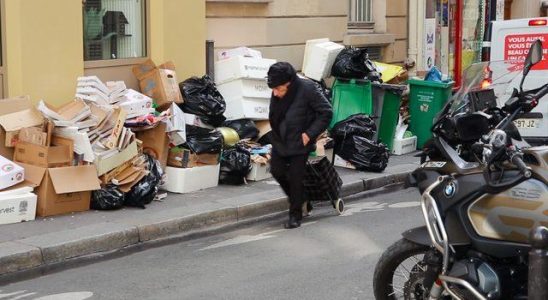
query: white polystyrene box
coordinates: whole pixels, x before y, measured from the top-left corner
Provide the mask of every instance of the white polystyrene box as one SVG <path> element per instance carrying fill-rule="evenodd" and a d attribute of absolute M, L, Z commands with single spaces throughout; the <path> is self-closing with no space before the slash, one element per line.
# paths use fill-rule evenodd
<path fill-rule="evenodd" d="M 414 136 L 412 137 L 400 139 L 394 139 L 392 153 L 396 155 L 401 155 L 409 153 L 415 151 L 417 147 L 417 138 L 418 137 Z"/>
<path fill-rule="evenodd" d="M 218 181 L 220 170 L 220 164 L 217 165 L 193 167 L 194 168 L 186 168 L 166 167 L 166 174 L 167 178 L 166 182 L 162 187 L 165 191 L 176 193 L 188 193 L 208 188 L 215 187 L 218 185 Z"/>
<path fill-rule="evenodd" d="M 272 178 L 272 175 L 270 171 L 271 168 L 270 163 L 265 164 L 253 163 L 252 162 L 252 167 L 250 172 L 249 173 L 246 177 L 247 180 L 254 181 L 259 181 L 267 179 Z"/>
<path fill-rule="evenodd" d="M 226 109 L 224 115 L 228 120 L 250 119 L 257 120 L 268 120 L 269 114 L 269 107 L 270 103 L 269 99 L 261 98 L 256 98 L 242 97 L 240 98 L 226 99 Z"/>
<path fill-rule="evenodd" d="M 244 78 L 265 80 L 269 67 L 277 61 L 273 59 L 257 58 L 237 56 L 215 62 L 215 83 L 218 85 L 232 80 Z"/>
<path fill-rule="evenodd" d="M 306 64 L 303 65 L 303 72 L 306 76 L 315 80 L 319 81 L 330 76 L 332 66 L 337 56 L 344 48 L 344 46 L 331 42 L 324 42 L 320 43 L 312 44 L 308 53 L 308 57 L 306 59 Z"/>
<path fill-rule="evenodd" d="M 17 223 L 25 221 L 30 221 L 35 219 L 36 214 L 37 198 L 36 194 L 32 193 L 32 188 L 25 187 L 15 190 L 4 192 L 0 192 L 0 224 L 8 224 Z"/>
<path fill-rule="evenodd" d="M 258 98 L 265 98 L 270 99 L 272 91 L 271 90 L 264 79 L 261 80 L 257 79 L 237 79 L 221 84 L 217 85 L 217 88 L 225 100 L 230 99 L 245 97 Z"/>

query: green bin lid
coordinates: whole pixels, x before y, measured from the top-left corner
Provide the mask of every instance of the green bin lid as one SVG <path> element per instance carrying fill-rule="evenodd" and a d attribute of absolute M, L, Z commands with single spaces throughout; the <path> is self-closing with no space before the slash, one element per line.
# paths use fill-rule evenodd
<path fill-rule="evenodd" d="M 448 82 L 444 82 L 426 81 L 421 79 L 413 78 L 408 80 L 408 84 L 411 85 L 425 86 L 439 88 L 444 88 L 444 89 L 452 87 L 454 85 L 454 81 Z"/>

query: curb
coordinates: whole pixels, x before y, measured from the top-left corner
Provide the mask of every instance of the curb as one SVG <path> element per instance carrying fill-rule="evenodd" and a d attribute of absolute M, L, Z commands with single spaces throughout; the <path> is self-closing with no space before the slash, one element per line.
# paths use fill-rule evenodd
<path fill-rule="evenodd" d="M 56 233 L 48 234 L 5 243 L 0 249 L 0 285 L 3 278 L 18 273 L 30 271 L 73 260 L 103 253 L 119 251 L 125 248 L 181 236 L 190 235 L 213 228 L 220 228 L 232 225 L 244 224 L 251 220 L 255 220 L 274 214 L 279 214 L 288 209 L 287 197 L 278 198 L 236 207 L 228 207 L 192 215 L 149 224 L 136 226 L 108 223 L 94 225 L 77 229 L 67 236 L 60 236 Z M 359 180 L 343 184 L 340 197 L 345 197 L 395 184 L 404 182 L 409 172 L 405 172 L 374 178 Z"/>

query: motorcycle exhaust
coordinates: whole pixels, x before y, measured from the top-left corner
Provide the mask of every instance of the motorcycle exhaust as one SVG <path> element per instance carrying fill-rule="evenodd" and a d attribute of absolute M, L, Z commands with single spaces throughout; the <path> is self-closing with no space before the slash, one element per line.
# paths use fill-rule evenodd
<path fill-rule="evenodd" d="M 544 300 L 548 299 L 548 228 L 543 226 L 538 226 L 531 231 L 529 239 L 532 247 L 531 251 L 529 253 L 528 286 L 528 299 L 533 300 Z"/>

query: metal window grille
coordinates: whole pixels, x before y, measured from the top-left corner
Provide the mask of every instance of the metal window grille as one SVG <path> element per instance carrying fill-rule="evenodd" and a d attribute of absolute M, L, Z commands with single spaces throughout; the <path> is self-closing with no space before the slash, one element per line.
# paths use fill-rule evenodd
<path fill-rule="evenodd" d="M 372 0 L 349 0 L 349 24 L 352 26 L 358 26 L 358 27 L 366 25 L 373 23 L 372 10 Z"/>

